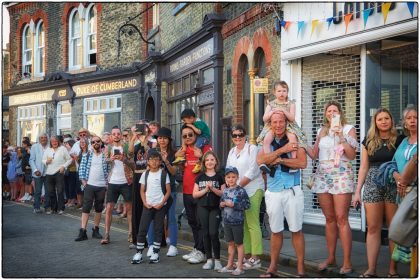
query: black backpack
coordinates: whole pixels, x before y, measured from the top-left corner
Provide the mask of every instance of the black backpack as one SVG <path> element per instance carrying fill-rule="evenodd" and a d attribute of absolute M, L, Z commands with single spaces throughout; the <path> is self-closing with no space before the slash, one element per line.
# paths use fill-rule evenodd
<path fill-rule="evenodd" d="M 165 196 L 166 192 L 166 178 L 167 174 L 166 170 L 162 169 L 161 176 L 161 186 L 162 192 Z M 173 200 L 171 194 L 168 199 L 166 204 L 167 208 L 167 212 L 168 211 L 172 204 Z M 147 181 L 150 170 L 146 170 L 145 175 L 145 186 L 144 184 L 145 191 L 146 193 L 147 187 Z"/>

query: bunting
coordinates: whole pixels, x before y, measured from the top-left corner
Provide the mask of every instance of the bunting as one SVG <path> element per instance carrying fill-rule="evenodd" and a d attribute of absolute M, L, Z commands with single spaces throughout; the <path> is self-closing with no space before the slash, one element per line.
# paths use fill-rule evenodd
<path fill-rule="evenodd" d="M 407 2 L 407 5 L 409 10 L 412 17 L 414 16 L 414 4 L 416 3 L 412 2 Z"/>
<path fill-rule="evenodd" d="M 384 23 L 385 25 L 386 21 L 389 11 L 390 8 L 392 3 L 388 2 L 386 3 L 384 3 L 382 7 L 382 12 L 384 19 Z"/>
<path fill-rule="evenodd" d="M 286 32 L 291 23 L 290 21 L 286 21 L 282 20 L 281 22 L 281 26 L 283 27 Z"/>
<path fill-rule="evenodd" d="M 327 18 L 326 21 L 328 24 L 328 31 L 330 27 L 330 26 L 334 19 L 334 17 L 329 17 L 331 18 Z"/>
<path fill-rule="evenodd" d="M 303 27 L 305 22 L 303 21 L 298 21 L 298 31 L 297 35 L 299 35 L 300 32 Z"/>
<path fill-rule="evenodd" d="M 347 33 L 349 23 L 352 18 L 353 14 L 351 13 L 349 14 L 344 15 L 345 25 L 346 29 L 345 33 Z"/>
<path fill-rule="evenodd" d="M 363 10 L 363 14 L 364 26 L 364 30 L 366 27 L 367 21 L 372 9 L 373 8 L 368 8 L 370 9 Z"/>
<path fill-rule="evenodd" d="M 311 37 L 313 33 L 318 24 L 319 20 L 315 19 L 316 20 L 312 20 L 312 24 L 311 35 Z"/>

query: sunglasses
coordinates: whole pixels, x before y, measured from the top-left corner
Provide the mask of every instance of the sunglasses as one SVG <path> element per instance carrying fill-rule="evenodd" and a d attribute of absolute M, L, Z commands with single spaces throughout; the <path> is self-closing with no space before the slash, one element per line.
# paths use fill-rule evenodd
<path fill-rule="evenodd" d="M 97 141 L 92 141 L 92 144 L 99 143 L 100 145 L 101 141 L 102 140 L 95 140 Z"/>
<path fill-rule="evenodd" d="M 83 137 L 87 135 L 86 133 L 79 133 L 79 136 Z"/>
<path fill-rule="evenodd" d="M 128 137 L 128 134 L 123 134 L 123 137 Z"/>
<path fill-rule="evenodd" d="M 233 133 L 232 132 L 232 136 L 231 134 L 232 138 L 242 138 L 246 135 L 243 133 L 237 134 Z"/>
<path fill-rule="evenodd" d="M 189 138 L 191 138 L 195 135 L 193 133 L 190 133 L 186 134 L 182 135 L 182 136 L 184 139 Z"/>

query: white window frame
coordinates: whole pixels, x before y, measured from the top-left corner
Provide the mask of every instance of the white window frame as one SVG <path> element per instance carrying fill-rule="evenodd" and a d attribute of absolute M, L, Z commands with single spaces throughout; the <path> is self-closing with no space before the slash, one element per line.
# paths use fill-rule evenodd
<path fill-rule="evenodd" d="M 160 23 L 159 10 L 159 3 L 154 3 L 154 4 L 152 8 L 153 15 L 152 18 L 152 29 L 154 29 L 158 27 Z"/>
<path fill-rule="evenodd" d="M 85 49 L 83 53 L 85 54 L 84 57 L 84 64 L 88 67 L 96 66 L 96 62 L 95 64 L 91 64 L 90 61 L 90 55 L 94 53 L 97 55 L 97 43 L 98 45 L 97 36 L 97 11 L 95 6 L 92 2 L 92 4 L 90 4 L 86 10 L 86 14 L 85 18 L 86 18 L 84 26 L 85 33 L 84 40 L 84 45 Z M 90 12 L 93 8 L 94 14 L 94 26 L 95 24 L 94 32 L 90 32 L 91 30 L 90 25 L 89 27 L 90 21 Z M 96 48 L 94 49 L 89 49 L 89 39 L 91 36 L 95 36 L 96 44 Z"/>
<path fill-rule="evenodd" d="M 24 27 L 22 35 L 22 77 L 24 77 L 23 74 L 28 71 L 26 71 L 26 67 L 30 65 L 31 67 L 31 72 L 32 70 L 33 72 L 32 58 L 33 52 L 32 45 L 33 35 L 30 26 L 30 24 L 28 24 Z M 28 46 L 27 35 L 26 37 L 27 32 L 28 34 L 31 39 L 31 46 Z M 29 60 L 26 60 L 26 53 L 29 53 L 27 52 L 31 52 L 31 56 Z M 33 73 L 29 72 L 30 76 L 33 75 L 31 74 Z"/>
<path fill-rule="evenodd" d="M 73 64 L 74 56 L 75 56 L 74 49 L 74 45 L 77 39 L 79 39 L 79 44 L 82 44 L 82 39 L 81 37 L 83 25 L 81 23 L 81 16 L 78 10 L 79 9 L 74 9 L 71 13 L 69 17 L 69 68 L 70 70 L 74 70 L 81 69 L 82 65 L 80 64 Z M 79 18 L 79 23 L 78 21 L 79 27 L 79 33 L 78 37 L 73 37 L 73 26 L 74 18 L 76 17 L 76 13 L 77 14 Z M 83 47 L 82 50 L 82 54 L 81 54 L 83 57 Z"/>
<path fill-rule="evenodd" d="M 41 103 L 43 104 L 39 104 L 27 106 L 19 106 L 17 109 L 17 116 L 18 114 L 17 121 L 17 139 L 16 143 L 20 143 L 21 137 L 21 127 L 20 122 L 24 121 L 35 120 L 43 120 L 47 121 L 46 118 L 46 103 Z M 32 108 L 38 108 L 38 110 L 36 110 L 40 113 L 33 115 L 31 113 Z"/>
<path fill-rule="evenodd" d="M 40 20 L 37 24 L 36 28 L 35 37 L 35 50 L 34 72 L 34 76 L 39 77 L 43 77 L 45 74 L 45 32 L 44 25 L 42 20 Z M 43 44 L 40 43 L 39 40 L 40 35 L 42 35 L 43 36 L 42 41 Z M 42 26 L 43 34 L 40 34 L 40 30 Z M 42 70 L 41 67 L 41 59 L 43 60 L 42 63 Z"/>
<path fill-rule="evenodd" d="M 71 105 L 69 101 L 68 100 L 66 101 L 62 101 L 57 103 L 57 135 L 60 134 L 60 130 L 64 128 L 64 129 L 69 128 L 67 129 L 71 129 L 71 118 L 72 114 L 70 109 L 70 113 L 62 113 L 62 109 L 63 105 L 70 105 L 70 108 L 71 108 Z M 62 124 L 62 120 L 68 118 L 70 121 L 70 127 L 64 127 L 60 124 Z"/>
<path fill-rule="evenodd" d="M 118 95 L 114 95 L 106 96 L 99 97 L 85 98 L 83 104 L 83 126 L 86 127 L 87 125 L 87 116 L 90 115 L 105 114 L 107 113 L 122 112 L 122 96 L 123 95 L 119 94 Z M 88 103 L 92 104 L 91 108 L 93 108 L 93 102 L 97 101 L 97 106 L 96 110 L 90 109 L 92 110 L 88 110 Z M 105 108 L 101 109 L 98 107 L 100 107 L 100 103 L 102 100 L 106 100 L 106 104 Z M 114 100 L 115 107 L 111 108 L 110 105 L 110 100 L 114 99 L 112 100 Z M 120 107 L 118 107 L 118 99 L 120 99 Z"/>

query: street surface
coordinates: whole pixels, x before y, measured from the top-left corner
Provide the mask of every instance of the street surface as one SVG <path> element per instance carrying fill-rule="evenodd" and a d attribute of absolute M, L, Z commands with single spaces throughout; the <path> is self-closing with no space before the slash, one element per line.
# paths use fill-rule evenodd
<path fill-rule="evenodd" d="M 91 239 L 91 221 L 88 226 L 88 241 L 75 242 L 80 224 L 80 211 L 69 211 L 62 216 L 58 215 L 34 214 L 32 210 L 32 205 L 3 201 L 2 230 L 2 277 L 25 278 L 52 277 L 56 278 L 71 277 L 93 277 L 97 278 L 108 277 L 119 278 L 124 277 L 135 278 L 144 277 L 148 278 L 157 277 L 180 277 L 184 278 L 189 277 L 211 278 L 234 277 L 229 274 L 222 274 L 212 270 L 204 270 L 200 267 L 204 264 L 192 265 L 182 260 L 181 256 L 191 250 L 192 243 L 182 240 L 178 240 L 179 256 L 170 258 L 166 256 L 167 248 L 162 248 L 160 255 L 160 264 L 148 264 L 147 259 L 142 264 L 134 265 L 129 262 L 136 251 L 128 248 L 127 235 L 127 224 L 114 222 L 110 233 L 111 243 L 107 245 L 100 245 L 98 239 Z M 278 266 L 282 272 L 278 272 L 281 277 L 295 277 L 297 270 L 293 267 Z M 242 277 L 257 277 L 266 270 L 268 263 L 263 261 L 263 267 L 259 269 L 246 271 Z M 222 264 L 226 264 L 227 251 L 222 246 Z M 308 277 L 323 277 L 309 272 Z M 102 223 L 99 232 L 104 233 Z M 142 255 L 146 256 L 147 248 Z"/>

